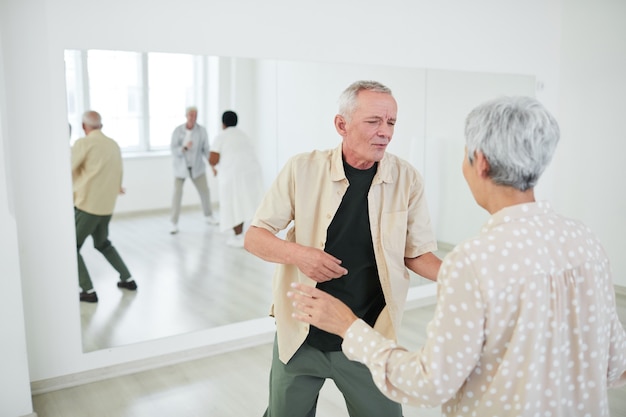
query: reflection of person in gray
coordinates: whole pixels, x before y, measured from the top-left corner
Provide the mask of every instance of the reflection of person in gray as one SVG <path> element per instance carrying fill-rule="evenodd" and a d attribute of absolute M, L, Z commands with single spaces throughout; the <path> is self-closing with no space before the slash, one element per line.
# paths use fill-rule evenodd
<path fill-rule="evenodd" d="M 118 194 L 123 193 L 122 182 L 123 165 L 120 148 L 116 142 L 102 133 L 101 115 L 94 111 L 88 111 L 83 114 L 82 125 L 86 136 L 76 141 L 72 147 L 71 155 L 78 265 L 79 285 L 81 289 L 80 301 L 97 302 L 98 298 L 80 252 L 81 247 L 88 236 L 92 236 L 94 247 L 100 252 L 119 274 L 120 280 L 116 284 L 120 288 L 136 291 L 137 285 L 117 251 L 108 238 L 108 229 Z"/>
<path fill-rule="evenodd" d="M 358 81 L 349 86 L 340 96 L 338 113 L 334 121 L 336 130 L 342 138 L 341 144 L 331 150 L 309 152 L 292 157 L 281 171 L 257 211 L 245 236 L 245 248 L 265 260 L 278 264 L 274 277 L 272 311 L 277 327 L 271 371 L 269 404 L 265 416 L 284 416 L 297 417 L 314 416 L 319 392 L 326 379 L 331 377 L 344 396 L 350 415 L 362 417 L 402 416 L 401 406 L 383 396 L 377 388 L 368 369 L 361 364 L 349 360 L 341 350 L 341 339 L 321 329 L 299 322 L 292 317 L 293 308 L 286 294 L 292 284 L 299 282 L 314 286 L 345 301 L 368 323 L 393 339 L 397 335 L 410 281 L 408 268 L 421 276 L 434 280 L 441 262 L 433 253 L 437 247 L 430 220 L 422 177 L 408 162 L 386 152 L 393 135 L 398 106 L 389 88 L 375 81 Z M 292 224 L 284 239 L 275 235 Z"/>
<path fill-rule="evenodd" d="M 212 212 L 210 194 L 206 176 L 206 161 L 209 155 L 209 149 L 208 136 L 205 128 L 196 122 L 198 112 L 196 107 L 187 107 L 186 112 L 187 122 L 175 128 L 172 134 L 171 143 L 171 149 L 174 174 L 175 178 L 171 217 L 171 234 L 178 233 L 178 222 L 180 214 L 184 182 L 186 178 L 190 177 L 199 194 L 204 215 L 207 223 L 212 224 L 218 223 Z"/>
<path fill-rule="evenodd" d="M 218 171 L 220 216 L 220 224 L 222 232 L 233 228 L 234 234 L 227 242 L 228 246 L 243 247 L 243 233 L 244 222 L 251 220 L 263 196 L 262 170 L 254 152 L 254 147 L 248 136 L 237 127 L 238 117 L 234 111 L 225 111 L 222 116 L 222 124 L 223 130 L 213 141 L 209 158 L 209 162 L 212 167 L 217 166 Z"/>
<path fill-rule="evenodd" d="M 408 352 L 357 318 L 347 306 L 326 293 L 299 285 L 293 289 L 296 318 L 343 337 L 342 349 L 349 358 L 366 364 L 384 395 L 404 404 L 432 407 L 443 404 L 442 410 L 446 416 L 609 416 L 607 388 L 626 384 L 626 333 L 618 318 L 609 261 L 597 237 L 581 222 L 565 218 L 555 212 L 548 203 L 535 201 L 534 186 L 551 159 L 560 136 L 557 122 L 537 100 L 524 97 L 504 97 L 480 105 L 468 115 L 465 126 L 466 148 L 462 171 L 476 202 L 491 214 L 478 235 L 460 244 L 444 259 L 438 278 L 438 298 L 433 320 L 428 324 L 425 346 L 415 352 Z"/>

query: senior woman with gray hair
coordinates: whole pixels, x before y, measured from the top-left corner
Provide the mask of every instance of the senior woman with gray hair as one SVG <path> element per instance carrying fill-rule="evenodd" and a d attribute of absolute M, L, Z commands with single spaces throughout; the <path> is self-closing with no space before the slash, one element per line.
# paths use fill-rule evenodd
<path fill-rule="evenodd" d="M 427 341 L 418 352 L 410 352 L 376 332 L 330 295 L 312 288 L 296 285 L 290 295 L 294 301 L 294 317 L 343 337 L 342 349 L 347 356 L 368 366 L 378 387 L 386 396 L 400 403 L 431 407 L 442 404 L 442 416 L 609 416 L 607 389 L 626 383 L 626 334 L 618 319 L 609 261 L 601 244 L 585 224 L 558 215 L 548 203 L 535 201 L 533 188 L 551 159 L 559 139 L 559 127 L 552 115 L 535 99 L 524 97 L 503 97 L 485 103 L 472 110 L 465 121 L 466 153 L 463 163 L 463 174 L 477 203 L 491 215 L 478 234 L 457 246 L 444 260 L 438 275 L 438 295 L 434 316 L 427 328 Z"/>

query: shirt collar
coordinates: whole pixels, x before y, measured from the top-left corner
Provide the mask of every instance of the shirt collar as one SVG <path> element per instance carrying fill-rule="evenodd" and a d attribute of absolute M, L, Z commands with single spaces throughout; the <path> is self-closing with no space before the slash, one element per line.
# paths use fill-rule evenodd
<path fill-rule="evenodd" d="M 95 129 L 91 131 L 85 136 L 88 137 L 99 137 L 103 135 L 100 129 Z"/>
<path fill-rule="evenodd" d="M 514 221 L 523 218 L 528 218 L 538 216 L 542 216 L 547 214 L 553 212 L 550 203 L 546 201 L 540 201 L 538 202 L 524 203 L 506 207 L 491 215 L 481 229 L 482 232 L 486 232 L 500 225 Z"/>
<path fill-rule="evenodd" d="M 338 146 L 331 151 L 331 177 L 333 181 L 340 181 L 346 179 L 346 176 L 343 168 L 342 151 L 342 142 Z M 391 183 L 393 180 L 389 163 L 389 155 L 385 152 L 383 159 L 379 162 L 377 172 L 372 182 L 374 184 L 384 182 Z"/>

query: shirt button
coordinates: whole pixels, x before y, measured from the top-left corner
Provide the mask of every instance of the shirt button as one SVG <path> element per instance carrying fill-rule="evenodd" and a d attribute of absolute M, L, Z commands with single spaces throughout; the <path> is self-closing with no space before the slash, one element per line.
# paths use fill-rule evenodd
<path fill-rule="evenodd" d="M 327 219 L 330 219 L 332 217 L 331 214 L 327 214 Z"/>

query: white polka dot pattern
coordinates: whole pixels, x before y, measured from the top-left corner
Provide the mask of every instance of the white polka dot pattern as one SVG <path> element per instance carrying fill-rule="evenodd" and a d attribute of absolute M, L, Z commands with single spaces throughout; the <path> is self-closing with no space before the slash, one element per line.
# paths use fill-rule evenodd
<path fill-rule="evenodd" d="M 438 299 L 434 316 L 427 328 L 427 341 L 420 351 L 410 352 L 379 334 L 362 321 L 355 322 L 346 335 L 343 348 L 347 356 L 368 365 L 377 385 L 386 396 L 400 403 L 430 407 L 442 404 L 442 416 L 609 416 L 607 388 L 626 383 L 626 334 L 617 316 L 609 263 L 602 246 L 586 226 L 558 215 L 544 202 L 508 207 L 491 216 L 477 237 L 460 244 L 444 259 L 438 279 Z"/>

